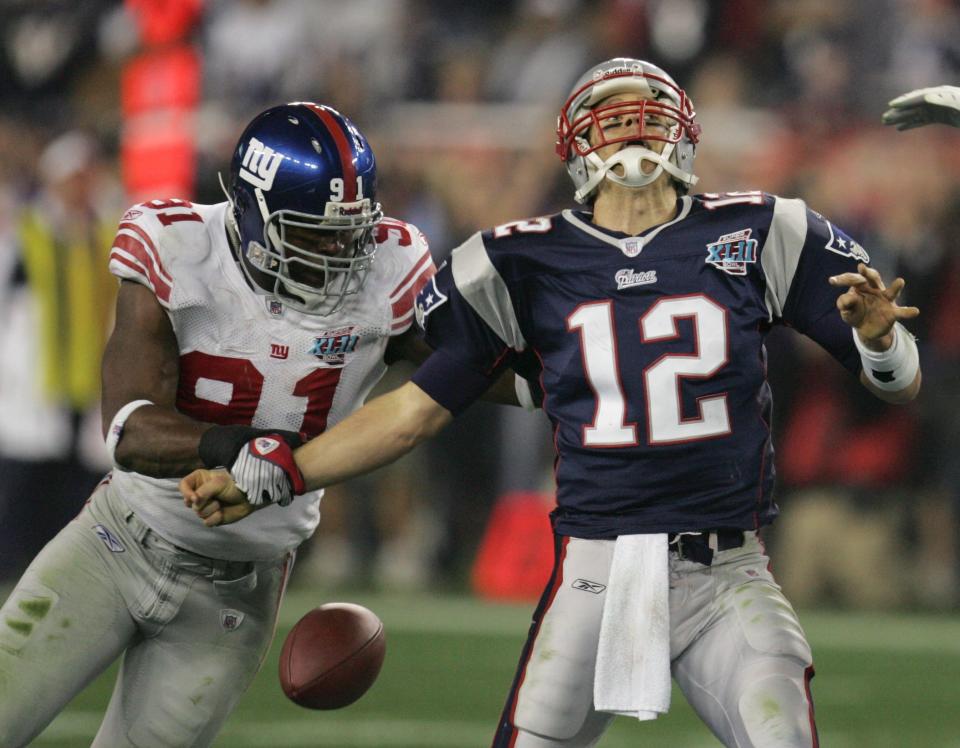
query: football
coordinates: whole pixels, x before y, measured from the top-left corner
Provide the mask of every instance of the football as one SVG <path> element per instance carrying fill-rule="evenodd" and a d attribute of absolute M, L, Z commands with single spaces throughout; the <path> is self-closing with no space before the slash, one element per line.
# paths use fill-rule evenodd
<path fill-rule="evenodd" d="M 310 611 L 297 622 L 286 638 L 280 655 L 279 676 L 282 689 L 288 698 L 303 707 L 324 710 L 341 708 L 354 702 L 362 696 L 376 680 L 384 660 L 386 645 L 383 624 L 376 614 L 362 606 L 349 603 L 330 603 Z"/>

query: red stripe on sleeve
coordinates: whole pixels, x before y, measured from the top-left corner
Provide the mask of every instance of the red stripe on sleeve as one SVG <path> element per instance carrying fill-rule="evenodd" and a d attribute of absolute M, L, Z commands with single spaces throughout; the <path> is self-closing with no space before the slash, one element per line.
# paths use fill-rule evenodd
<path fill-rule="evenodd" d="M 173 279 L 167 272 L 163 266 L 158 252 L 151 238 L 142 227 L 132 223 L 125 222 L 120 224 L 119 229 L 130 231 L 136 234 L 140 239 L 149 253 L 152 259 L 152 264 L 156 269 L 159 274 L 169 285 L 173 285 Z"/>
<path fill-rule="evenodd" d="M 392 302 L 402 296 L 407 289 L 408 285 L 423 271 L 426 264 L 432 264 L 432 258 L 425 249 L 423 254 L 417 261 L 413 267 L 397 285 L 391 293 L 389 298 Z"/>
<path fill-rule="evenodd" d="M 169 298 L 169 290 L 164 287 L 156 288 L 144 268 L 137 262 L 113 252 L 110 257 L 110 263 L 115 262 L 123 265 L 134 271 L 154 293 L 163 306 L 168 306 Z"/>
<path fill-rule="evenodd" d="M 119 234 L 114 241 L 113 250 L 119 249 L 131 256 L 132 260 L 115 251 L 111 252 L 110 258 L 134 270 L 146 280 L 159 299 L 164 302 L 169 302 L 171 291 L 171 285 L 160 275 L 152 261 L 144 245 L 135 238 L 125 234 Z"/>
<path fill-rule="evenodd" d="M 416 298 L 421 289 L 436 274 L 436 269 L 428 254 L 426 262 L 422 262 L 414 269 L 420 272 L 406 283 L 406 287 L 401 286 L 402 292 L 400 296 L 395 299 L 391 296 L 392 306 L 392 314 L 394 325 L 405 322 L 411 317 Z"/>

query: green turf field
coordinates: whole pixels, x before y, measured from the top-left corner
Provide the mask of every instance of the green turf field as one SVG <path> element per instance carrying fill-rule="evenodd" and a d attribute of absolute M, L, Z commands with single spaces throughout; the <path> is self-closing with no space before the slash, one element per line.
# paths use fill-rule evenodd
<path fill-rule="evenodd" d="M 488 746 L 528 625 L 532 605 L 491 605 L 467 598 L 360 594 L 336 597 L 368 605 L 384 619 L 388 634 L 388 652 L 383 672 L 371 691 L 354 706 L 334 712 L 309 712 L 285 700 L 275 677 L 280 642 L 294 620 L 321 601 L 300 589 L 288 594 L 276 643 L 264 667 L 216 742 L 218 748 L 323 746 L 327 747 L 464 748 Z M 955 616 L 837 614 L 800 611 L 814 650 L 817 673 L 813 686 L 822 746 L 829 748 L 960 748 L 960 620 Z M 619 717 L 600 745 L 605 747 L 666 746 L 670 748 L 694 748 L 719 745 L 698 721 L 675 690 L 671 714 L 652 723 L 637 724 Z M 89 745 L 110 692 L 112 671 L 82 692 L 33 745 L 46 748 L 78 748 Z"/>

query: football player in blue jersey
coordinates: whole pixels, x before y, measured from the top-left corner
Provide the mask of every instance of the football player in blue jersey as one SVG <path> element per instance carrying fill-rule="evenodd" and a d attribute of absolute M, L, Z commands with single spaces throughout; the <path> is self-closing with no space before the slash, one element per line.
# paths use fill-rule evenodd
<path fill-rule="evenodd" d="M 557 506 L 551 516 L 555 537 L 555 566 L 535 615 L 493 746 L 553 748 L 595 745 L 616 713 L 648 720 L 669 709 L 671 675 L 708 728 L 727 746 L 817 746 L 811 687 L 813 656 L 796 614 L 775 583 L 758 532 L 777 517 L 764 338 L 773 325 L 787 324 L 820 344 L 880 399 L 896 404 L 914 399 L 921 385 L 917 345 L 900 321 L 920 313 L 897 303 L 903 280 L 886 285 L 861 245 L 801 201 L 755 192 L 689 195 L 700 130 L 691 100 L 666 72 L 646 61 L 617 58 L 594 67 L 581 78 L 560 112 L 557 148 L 585 208 L 508 223 L 469 237 L 418 295 L 417 317 L 434 352 L 410 383 L 367 404 L 344 422 L 295 451 L 299 471 L 287 484 L 328 485 L 385 464 L 443 428 L 509 366 L 538 381 L 519 392 L 546 412 L 555 427 Z M 186 501 L 210 526 L 237 521 L 254 510 L 225 473 L 195 472 L 180 484 Z"/>

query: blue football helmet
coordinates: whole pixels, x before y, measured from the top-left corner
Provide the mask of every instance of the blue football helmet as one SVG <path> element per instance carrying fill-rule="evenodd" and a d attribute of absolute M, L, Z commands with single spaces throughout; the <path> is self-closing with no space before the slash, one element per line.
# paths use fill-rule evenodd
<path fill-rule="evenodd" d="M 372 232 L 384 215 L 376 199 L 376 164 L 374 154 L 365 137 L 349 119 L 330 107 L 306 102 L 297 102 L 270 108 L 256 117 L 241 134 L 232 159 L 227 194 L 239 246 L 239 260 L 255 291 L 275 297 L 289 307 L 308 314 L 328 315 L 340 308 L 347 297 L 360 291 L 375 254 Z"/>

